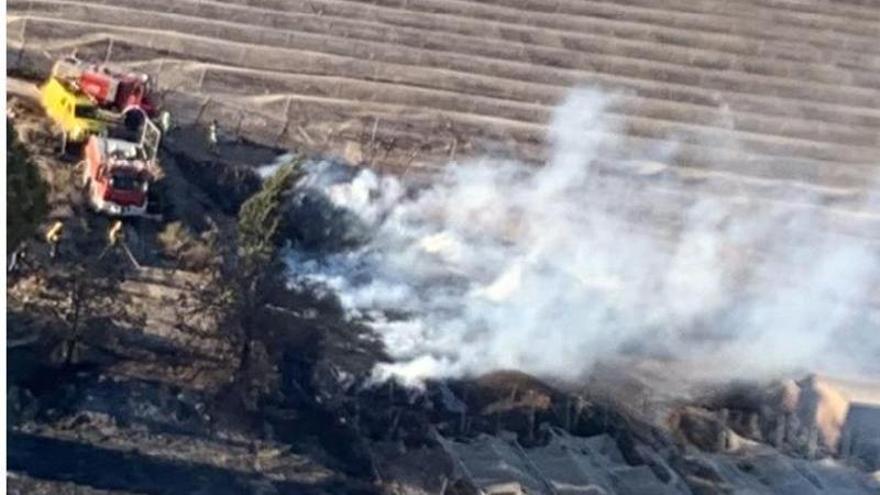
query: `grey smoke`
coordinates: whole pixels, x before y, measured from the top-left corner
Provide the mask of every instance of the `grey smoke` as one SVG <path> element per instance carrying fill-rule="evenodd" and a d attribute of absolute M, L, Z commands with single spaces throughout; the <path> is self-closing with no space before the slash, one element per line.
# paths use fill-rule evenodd
<path fill-rule="evenodd" d="M 880 353 L 880 320 L 877 313 L 880 267 L 877 244 L 836 228 L 836 215 L 873 215 L 855 205 L 845 212 L 823 207 L 814 192 L 784 192 L 772 200 L 735 193 L 736 180 L 727 175 L 719 188 L 711 171 L 682 174 L 669 167 L 674 146 L 640 162 L 613 162 L 604 153 L 618 145 L 602 119 L 609 97 L 596 90 L 575 90 L 555 112 L 548 138 L 552 153 L 545 167 L 488 159 L 449 164 L 431 186 L 413 192 L 397 179 L 365 170 L 342 180 L 329 180 L 317 169 L 309 181 L 336 206 L 354 212 L 373 234 L 367 243 L 331 254 L 289 253 L 293 279 L 321 283 L 336 293 L 353 318 L 369 322 L 382 337 L 395 362 L 375 369 L 376 379 L 396 378 L 415 385 L 425 379 L 474 375 L 510 368 L 556 379 L 577 379 L 600 360 L 632 355 L 685 363 L 708 376 L 756 377 L 805 370 L 880 373 L 875 364 Z M 694 176 L 700 179 L 705 194 L 695 194 Z"/>

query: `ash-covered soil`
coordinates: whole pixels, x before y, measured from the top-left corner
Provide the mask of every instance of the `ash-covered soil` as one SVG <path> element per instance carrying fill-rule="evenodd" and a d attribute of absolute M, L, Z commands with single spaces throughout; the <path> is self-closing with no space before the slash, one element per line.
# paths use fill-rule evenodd
<path fill-rule="evenodd" d="M 518 372 L 498 372 L 476 379 L 428 382 L 423 390 L 370 382 L 374 364 L 387 360 L 378 336 L 347 318 L 333 295 L 279 287 L 256 318 L 265 335 L 246 374 L 237 373 L 235 350 L 218 316 L 201 305 L 217 284 L 188 249 L 167 249 L 161 233 L 176 221 L 200 239 L 232 239 L 238 206 L 260 186 L 255 167 L 269 162 L 282 152 L 230 140 L 214 154 L 205 149 L 201 130 L 187 127 L 173 132 L 163 148 L 164 175 L 159 184 L 162 219 L 127 223 L 126 240 L 140 267 L 116 251 L 101 257 L 108 220 L 86 210 L 75 186 L 74 164 L 58 159 L 49 125 L 33 102 L 13 97 L 8 100 L 16 127 L 51 188 L 50 222 L 62 219 L 67 227 L 58 258 L 52 261 L 43 242 L 34 238 L 8 281 L 8 457 L 10 493 L 190 493 L 194 494 L 273 493 L 567 493 L 620 494 L 657 493 L 876 493 L 878 461 L 875 439 L 846 426 L 852 401 L 820 378 L 780 384 L 750 384 L 691 395 L 660 395 L 658 381 L 623 366 L 596 370 L 592 379 L 579 384 L 546 383 Z M 322 214 L 321 201 L 298 198 L 286 227 L 290 238 L 311 239 L 320 250 L 322 236 L 295 226 L 311 211 Z M 89 306 L 77 326 L 71 324 L 69 283 L 84 278 L 99 305 Z M 331 223 L 341 220 L 329 213 L 322 218 Z M 91 269 L 77 272 L 84 259 Z"/>

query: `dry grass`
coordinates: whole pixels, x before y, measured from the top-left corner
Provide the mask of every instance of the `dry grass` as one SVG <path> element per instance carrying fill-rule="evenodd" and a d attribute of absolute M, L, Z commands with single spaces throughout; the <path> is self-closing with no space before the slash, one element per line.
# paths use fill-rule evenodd
<path fill-rule="evenodd" d="M 198 271 L 208 268 L 217 261 L 218 256 L 213 244 L 211 233 L 201 236 L 196 235 L 180 221 L 168 223 L 158 236 L 158 240 L 164 255 L 177 261 L 182 269 Z"/>

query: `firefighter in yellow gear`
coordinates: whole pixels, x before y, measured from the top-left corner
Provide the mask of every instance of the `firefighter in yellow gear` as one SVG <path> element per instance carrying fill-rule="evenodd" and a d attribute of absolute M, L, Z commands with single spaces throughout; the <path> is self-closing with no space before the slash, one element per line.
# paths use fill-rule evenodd
<path fill-rule="evenodd" d="M 58 246 L 61 240 L 64 226 L 61 221 L 56 221 L 45 234 L 45 238 L 50 247 L 50 258 L 54 259 L 57 254 Z"/>
<path fill-rule="evenodd" d="M 124 238 L 123 225 L 122 220 L 116 220 L 112 225 L 108 233 L 108 239 L 109 247 L 112 248 L 116 247 Z"/>

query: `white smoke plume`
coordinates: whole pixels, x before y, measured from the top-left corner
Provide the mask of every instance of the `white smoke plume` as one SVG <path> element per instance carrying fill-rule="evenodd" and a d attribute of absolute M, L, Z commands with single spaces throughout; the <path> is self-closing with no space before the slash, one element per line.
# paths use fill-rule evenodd
<path fill-rule="evenodd" d="M 550 158 L 545 167 L 488 159 L 448 165 L 430 187 L 411 191 L 397 179 L 362 170 L 351 181 L 317 181 L 333 203 L 357 214 L 371 228 L 371 241 L 353 250 L 331 254 L 290 253 L 290 270 L 297 280 L 319 281 L 335 291 L 352 316 L 369 322 L 381 336 L 395 362 L 375 369 L 377 379 L 393 377 L 414 385 L 428 378 L 472 376 L 496 370 L 518 370 L 547 378 L 578 379 L 600 360 L 633 354 L 690 363 L 708 375 L 750 377 L 821 368 L 865 371 L 880 355 L 880 319 L 877 312 L 880 271 L 878 236 L 858 236 L 860 228 L 880 225 L 879 215 L 863 202 L 823 208 L 823 190 L 804 186 L 789 194 L 785 181 L 760 188 L 767 197 L 757 197 L 735 176 L 708 171 L 685 174 L 661 163 L 673 160 L 669 155 L 645 157 L 652 162 L 613 162 L 602 154 L 617 145 L 602 120 L 608 97 L 595 90 L 577 90 L 556 110 L 549 134 Z"/>

